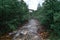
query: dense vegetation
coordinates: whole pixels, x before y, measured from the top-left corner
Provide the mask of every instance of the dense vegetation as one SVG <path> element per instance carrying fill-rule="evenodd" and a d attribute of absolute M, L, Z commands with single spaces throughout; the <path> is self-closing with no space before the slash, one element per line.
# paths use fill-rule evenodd
<path fill-rule="evenodd" d="M 22 0 L 21 1 L 15 0 L 0 0 L 0 34 L 3 34 L 12 30 L 16 30 L 18 26 L 19 25 L 23 24 L 24 21 L 28 19 L 27 15 L 28 17 L 28 9 L 26 3 Z"/>
<path fill-rule="evenodd" d="M 28 20 L 29 14 L 28 8 L 26 4 L 23 0 L 19 1 L 15 0 L 2 0 L 4 1 L 0 0 L 0 34 L 3 34 L 12 30 L 16 30 L 18 26 L 19 25 L 23 24 L 25 20 Z M 39 3 L 38 6 L 38 7 L 36 11 L 33 11 L 33 13 L 31 15 L 38 19 L 42 25 L 45 25 L 43 26 L 47 29 L 45 30 L 48 31 L 51 35 L 51 37 L 55 36 L 59 38 L 60 36 L 60 1 L 58 0 L 45 0 L 45 1 L 41 7 Z M 52 38 L 51 40 L 53 40 Z M 54 40 L 56 40 L 55 38 Z"/>
<path fill-rule="evenodd" d="M 38 3 L 38 10 L 33 13 L 35 14 L 33 14 L 36 18 L 40 20 L 40 23 L 46 27 L 48 29 L 46 31 L 50 32 L 52 38 L 56 36 L 57 37 L 59 37 L 60 39 L 60 1 L 58 0 L 45 0 L 45 1 L 42 6 L 42 8 Z M 57 39 L 53 39 L 55 40 L 57 40 Z M 50 39 L 52 40 L 54 40 L 52 39 Z"/>

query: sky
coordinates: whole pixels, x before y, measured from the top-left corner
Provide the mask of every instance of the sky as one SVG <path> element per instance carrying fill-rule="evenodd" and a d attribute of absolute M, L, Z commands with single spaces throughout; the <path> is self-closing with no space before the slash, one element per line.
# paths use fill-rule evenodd
<path fill-rule="evenodd" d="M 24 0 L 28 6 L 29 9 L 37 10 L 37 7 L 40 2 L 41 7 L 43 5 L 41 4 L 45 1 L 43 0 Z"/>

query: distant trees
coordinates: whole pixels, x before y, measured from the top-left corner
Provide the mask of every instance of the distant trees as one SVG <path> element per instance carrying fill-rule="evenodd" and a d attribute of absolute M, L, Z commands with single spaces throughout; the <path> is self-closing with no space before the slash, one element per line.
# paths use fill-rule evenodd
<path fill-rule="evenodd" d="M 20 1 L 16 0 L 0 0 L 0 34 L 13 30 L 17 30 L 16 29 L 18 25 L 18 24 L 22 24 L 23 22 L 24 21 L 28 19 L 27 15 L 28 17 L 28 8 L 26 4 L 23 0 Z"/>
<path fill-rule="evenodd" d="M 29 16 L 28 12 L 29 14 L 28 8 L 26 4 L 23 0 L 20 1 L 16 0 L 0 0 L 0 34 L 13 30 L 16 30 L 17 28 L 18 23 L 19 24 L 23 24 L 25 20 L 27 20 Z M 45 1 L 41 7 L 39 3 L 39 5 L 36 11 L 33 11 L 31 15 L 32 15 L 33 18 L 33 16 L 39 20 L 41 24 L 45 26 L 46 30 L 49 31 L 53 37 L 53 35 L 55 35 L 59 37 L 60 37 L 60 1 L 58 0 L 45 0 Z M 50 32 L 50 31 L 51 31 L 52 32 Z"/>

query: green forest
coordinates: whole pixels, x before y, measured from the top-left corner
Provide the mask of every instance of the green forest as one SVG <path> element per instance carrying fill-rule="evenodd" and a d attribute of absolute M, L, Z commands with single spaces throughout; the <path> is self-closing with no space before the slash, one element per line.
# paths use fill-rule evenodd
<path fill-rule="evenodd" d="M 42 7 L 39 3 L 38 6 L 38 7 L 36 11 L 32 10 L 32 11 L 31 15 L 28 8 L 28 5 L 22 0 L 20 2 L 16 0 L 0 0 L 0 36 L 1 36 L 6 33 L 8 33 L 12 31 L 16 30 L 21 26 L 26 23 L 29 19 L 30 18 L 34 18 L 38 19 L 42 26 L 43 24 L 44 26 L 45 27 L 47 32 L 49 32 L 49 35 L 51 36 L 49 36 L 51 40 L 58 40 L 60 37 L 60 0 L 45 0 L 45 1 L 42 5 Z"/>

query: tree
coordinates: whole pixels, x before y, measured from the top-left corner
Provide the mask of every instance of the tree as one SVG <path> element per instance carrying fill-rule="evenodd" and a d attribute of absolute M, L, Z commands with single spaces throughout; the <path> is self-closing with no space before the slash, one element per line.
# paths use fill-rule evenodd
<path fill-rule="evenodd" d="M 36 10 L 34 16 L 39 19 L 41 24 L 44 25 L 47 30 L 45 30 L 51 33 L 52 35 L 53 33 L 52 37 L 56 35 L 58 38 L 60 35 L 60 31 L 59 33 L 60 29 L 60 1 L 56 0 L 45 0 L 45 1 L 42 6 L 42 7 L 39 8 L 39 6 L 37 12 Z M 50 32 L 50 31 L 51 31 L 52 32 Z"/>
<path fill-rule="evenodd" d="M 59 33 L 60 35 L 59 30 L 60 28 L 59 25 L 60 27 L 59 23 L 60 25 L 59 21 L 60 23 L 59 19 L 56 19 L 60 17 L 59 14 L 60 16 L 60 3 L 59 5 L 60 1 L 54 0 L 46 0 L 44 4 L 45 12 L 47 13 L 46 17 L 49 23 L 47 24 L 50 24 L 49 27 L 50 25 L 49 29 L 53 29 L 54 30 L 54 34 L 58 35 L 59 36 L 60 36 Z M 58 17 L 57 18 L 57 16 L 58 16 Z"/>
<path fill-rule="evenodd" d="M 21 1 L 15 0 L 0 0 L 0 33 L 3 32 L 1 33 L 5 33 L 12 30 L 16 30 L 18 25 L 18 24 L 22 24 L 21 20 L 22 21 L 28 20 L 27 19 L 28 13 L 28 9 L 26 3 L 22 0 Z"/>

